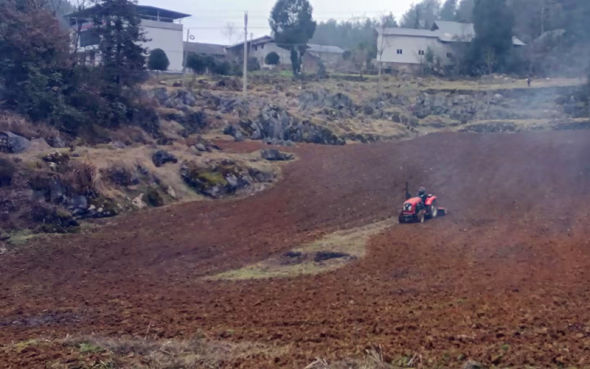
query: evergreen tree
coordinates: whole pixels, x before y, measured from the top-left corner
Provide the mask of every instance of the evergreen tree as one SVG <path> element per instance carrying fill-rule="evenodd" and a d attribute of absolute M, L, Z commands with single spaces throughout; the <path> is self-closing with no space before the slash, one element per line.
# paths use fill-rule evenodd
<path fill-rule="evenodd" d="M 307 42 L 313 37 L 316 27 L 316 23 L 312 17 L 312 7 L 307 0 L 278 0 L 272 10 L 269 22 L 276 43 L 280 47 L 290 50 L 292 66 L 294 76 L 299 76 L 301 69 L 302 58 L 307 48 Z"/>
<path fill-rule="evenodd" d="M 387 28 L 398 27 L 397 21 L 392 13 L 382 17 L 380 26 Z"/>
<path fill-rule="evenodd" d="M 401 26 L 407 28 L 426 29 L 430 29 L 435 21 L 439 18 L 440 8 L 440 4 L 439 0 L 422 0 L 421 2 L 414 5 L 403 15 L 401 22 Z"/>
<path fill-rule="evenodd" d="M 145 77 L 145 56 L 146 50 L 140 45 L 147 40 L 140 28 L 140 18 L 137 13 L 135 4 L 128 0 L 104 0 L 97 4 L 93 18 L 94 26 L 100 40 L 98 47 L 101 59 L 101 67 L 102 77 L 105 83 L 103 92 L 108 99 L 115 100 L 121 97 L 123 90 L 131 88 Z"/>
<path fill-rule="evenodd" d="M 459 22 L 471 23 L 473 22 L 473 18 L 474 0 L 461 0 L 455 14 L 455 20 Z"/>
<path fill-rule="evenodd" d="M 512 49 L 513 23 L 513 17 L 512 13 L 506 4 L 506 0 L 475 0 L 473 15 L 475 32 L 476 36 L 472 42 L 471 47 L 468 64 L 472 73 L 492 73 L 498 71 L 503 71 L 507 64 Z"/>
<path fill-rule="evenodd" d="M 457 7 L 457 0 L 446 0 L 441 9 L 440 14 L 440 19 L 446 21 L 454 21 L 455 19 Z"/>
<path fill-rule="evenodd" d="M 0 4 L 0 101 L 4 101 L 5 107 L 11 108 L 29 116 L 34 120 L 49 118 L 60 110 L 63 100 L 60 93 L 64 87 L 64 72 L 69 66 L 69 46 L 67 35 L 62 31 L 56 18 L 36 0 L 3 0 Z"/>

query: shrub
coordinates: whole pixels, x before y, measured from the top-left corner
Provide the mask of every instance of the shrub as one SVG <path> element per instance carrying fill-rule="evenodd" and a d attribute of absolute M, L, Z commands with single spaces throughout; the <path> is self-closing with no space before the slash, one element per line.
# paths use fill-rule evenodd
<path fill-rule="evenodd" d="M 147 189 L 146 196 L 146 200 L 149 206 L 158 207 L 163 205 L 164 201 L 157 188 L 151 187 Z"/>
<path fill-rule="evenodd" d="M 214 62 L 211 68 L 211 72 L 215 74 L 224 75 L 229 75 L 232 73 L 232 69 L 231 64 L 227 61 L 222 61 L 220 62 Z"/>
<path fill-rule="evenodd" d="M 248 71 L 257 71 L 261 69 L 260 64 L 257 58 L 253 57 L 249 57 L 247 63 L 247 67 Z"/>
<path fill-rule="evenodd" d="M 278 65 L 280 62 L 280 58 L 279 56 L 275 51 L 268 53 L 265 58 L 265 63 L 269 65 Z"/>
<path fill-rule="evenodd" d="M 95 178 L 96 168 L 92 164 L 84 162 L 78 162 L 72 161 L 70 164 L 70 170 L 64 175 L 64 181 L 69 184 L 76 193 L 92 196 L 96 193 L 95 186 Z"/>
<path fill-rule="evenodd" d="M 196 74 L 201 74 L 203 73 L 214 64 L 212 58 L 201 55 L 194 53 L 189 53 L 186 59 L 185 66 L 190 69 Z"/>
<path fill-rule="evenodd" d="M 116 165 L 109 168 L 104 171 L 104 173 L 109 180 L 113 183 L 117 185 L 124 186 L 136 185 L 139 181 L 137 175 L 127 168 L 121 165 Z"/>
<path fill-rule="evenodd" d="M 158 48 L 151 51 L 148 58 L 148 67 L 150 70 L 165 71 L 167 70 L 170 63 L 165 53 L 162 49 Z"/>
<path fill-rule="evenodd" d="M 10 186 L 11 185 L 13 176 L 15 172 L 16 171 L 14 166 L 10 161 L 6 159 L 0 158 L 0 187 L 6 186 Z"/>

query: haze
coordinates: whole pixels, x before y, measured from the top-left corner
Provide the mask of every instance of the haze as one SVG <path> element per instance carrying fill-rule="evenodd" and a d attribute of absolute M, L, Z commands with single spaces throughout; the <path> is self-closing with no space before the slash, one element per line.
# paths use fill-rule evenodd
<path fill-rule="evenodd" d="M 249 31 L 255 38 L 271 33 L 268 24 L 268 17 L 276 0 L 258 0 L 212 1 L 160 0 L 140 0 L 139 4 L 156 6 L 191 14 L 192 16 L 183 20 L 186 38 L 186 27 L 192 36 L 190 41 L 229 44 L 239 42 L 243 37 L 243 14 L 246 9 L 249 15 Z M 388 14 L 392 12 L 398 20 L 415 0 L 396 0 L 392 1 L 374 0 L 366 0 L 361 2 L 356 0 L 341 0 L 337 2 L 328 0 L 310 0 L 314 10 L 314 19 L 318 21 L 324 21 L 329 19 L 346 20 L 353 18 L 373 18 Z M 234 28 L 233 35 L 227 32 L 227 24 L 233 24 Z"/>

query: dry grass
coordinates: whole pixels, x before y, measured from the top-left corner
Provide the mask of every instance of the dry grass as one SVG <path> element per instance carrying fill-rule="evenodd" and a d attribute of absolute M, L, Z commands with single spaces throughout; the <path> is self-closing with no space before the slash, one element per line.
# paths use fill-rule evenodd
<path fill-rule="evenodd" d="M 100 193 L 108 197 L 125 197 L 124 193 L 113 187 L 101 174 L 107 172 L 108 168 L 119 166 L 134 168 L 140 166 L 148 171 L 152 175 L 159 179 L 164 189 L 170 187 L 175 195 L 175 199 L 181 202 L 199 200 L 205 200 L 203 196 L 196 194 L 182 179 L 178 173 L 183 161 L 190 161 L 204 166 L 213 161 L 228 159 L 240 164 L 258 169 L 262 171 L 275 173 L 276 178 L 280 178 L 280 168 L 282 164 L 269 162 L 262 159 L 258 151 L 247 154 L 238 154 L 215 151 L 198 155 L 195 150 L 178 142 L 173 145 L 164 146 L 150 145 L 140 145 L 118 149 L 109 146 L 99 147 L 85 147 L 76 149 L 76 153 L 80 154 L 79 160 L 90 162 L 96 166 L 98 172 L 96 185 Z M 151 155 L 159 149 L 164 149 L 178 158 L 178 163 L 168 163 L 160 167 L 156 167 L 151 160 Z M 256 188 L 260 190 L 264 188 Z"/>
<path fill-rule="evenodd" d="M 182 340 L 154 340 L 138 338 L 132 338 L 88 336 L 63 339 L 64 346 L 77 348 L 81 354 L 100 354 L 104 363 L 110 363 L 112 368 L 162 369 L 181 368 L 187 369 L 208 368 L 220 368 L 229 362 L 252 356 L 267 357 L 269 358 L 286 353 L 286 348 L 269 347 L 261 344 L 251 343 L 232 343 L 225 341 L 212 340 L 202 336 L 196 336 L 190 339 Z"/>
<path fill-rule="evenodd" d="M 349 359 L 330 362 L 320 358 L 317 359 L 303 369 L 390 369 L 413 368 L 437 368 L 442 366 L 432 364 L 426 365 L 423 361 L 422 356 L 418 354 L 413 354 L 409 356 L 398 356 L 394 358 L 388 357 L 384 354 L 381 346 L 366 349 L 364 357 L 359 359 Z"/>
<path fill-rule="evenodd" d="M 255 264 L 207 277 L 212 280 L 240 280 L 274 278 L 290 278 L 305 275 L 316 274 L 333 270 L 341 267 L 365 255 L 366 245 L 370 238 L 396 223 L 395 219 L 387 219 L 382 221 L 355 228 L 335 232 L 313 242 L 291 250 L 292 253 L 300 253 L 303 257 L 297 263 L 285 262 L 283 255 L 275 256 Z M 350 256 L 320 261 L 315 261 L 314 256 L 319 252 L 330 252 L 346 254 Z"/>

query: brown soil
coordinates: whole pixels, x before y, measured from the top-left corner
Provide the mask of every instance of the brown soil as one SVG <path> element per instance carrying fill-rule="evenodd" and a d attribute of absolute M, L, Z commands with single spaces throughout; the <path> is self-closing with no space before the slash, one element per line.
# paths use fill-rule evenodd
<path fill-rule="evenodd" d="M 105 336 L 155 337 L 185 339 L 199 331 L 214 339 L 265 344 L 271 347 L 289 347 L 275 357 L 253 355 L 226 362 L 222 366 L 250 368 L 278 367 L 301 368 L 320 356 L 329 360 L 359 356 L 371 345 L 380 345 L 388 356 L 419 354 L 425 366 L 456 365 L 467 358 L 503 366 L 590 365 L 590 310 L 586 309 L 590 293 L 590 243 L 586 234 L 590 213 L 588 189 L 590 185 L 590 131 L 499 135 L 449 134 L 431 135 L 407 142 L 337 147 L 302 145 L 291 148 L 301 159 L 286 166 L 282 182 L 273 188 L 247 199 L 189 203 L 131 214 L 113 220 L 89 234 L 79 234 L 35 242 L 0 257 L 0 346 L 37 337 L 62 338 L 67 334 L 98 334 Z M 392 226 L 370 240 L 366 256 L 336 271 L 298 278 L 242 281 L 207 281 L 203 277 L 260 261 L 337 230 L 363 225 L 394 216 L 403 197 L 403 184 L 408 179 L 413 186 L 426 185 L 451 212 L 449 216 L 418 225 Z M 51 345 L 24 351 L 0 349 L 0 364 L 15 368 L 44 368 L 46 362 L 66 355 Z M 225 143 L 236 151 L 250 144 Z"/>

